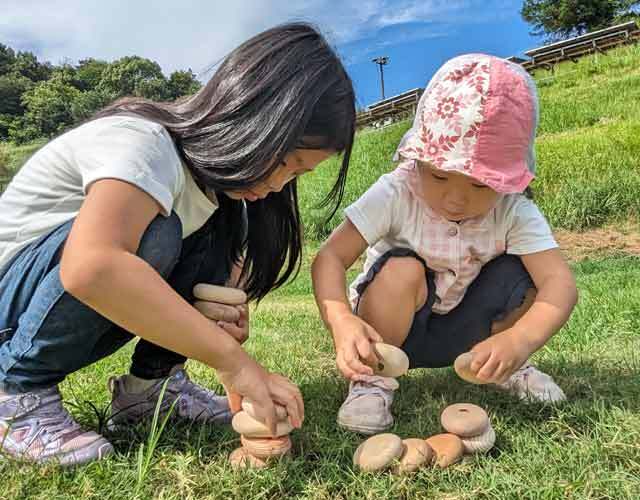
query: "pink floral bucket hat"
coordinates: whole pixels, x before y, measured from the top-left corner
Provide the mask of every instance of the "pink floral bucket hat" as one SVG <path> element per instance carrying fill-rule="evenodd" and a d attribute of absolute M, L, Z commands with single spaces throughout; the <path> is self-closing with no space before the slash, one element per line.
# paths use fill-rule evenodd
<path fill-rule="evenodd" d="M 524 191 L 534 177 L 535 167 L 534 141 L 538 120 L 538 100 L 534 81 L 522 67 L 500 58 L 482 54 L 468 54 L 451 59 L 440 68 L 430 82 L 419 103 L 413 126 L 405 135 L 393 159 L 418 160 L 429 162 L 439 169 L 463 173 L 501 193 L 516 193 Z"/>

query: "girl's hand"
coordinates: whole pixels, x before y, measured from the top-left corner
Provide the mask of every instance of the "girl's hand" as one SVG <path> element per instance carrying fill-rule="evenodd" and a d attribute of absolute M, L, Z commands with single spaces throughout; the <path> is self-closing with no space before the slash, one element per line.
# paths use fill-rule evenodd
<path fill-rule="evenodd" d="M 257 418 L 267 426 L 274 436 L 276 431 L 277 418 L 275 405 L 276 403 L 286 408 L 290 424 L 295 428 L 300 428 L 304 419 L 304 405 L 301 393 L 297 386 L 287 378 L 278 374 L 270 373 L 247 355 L 235 370 L 228 372 L 219 371 L 218 375 L 228 394 L 234 396 L 236 400 L 230 402 L 235 406 L 239 405 L 240 397 L 245 397 L 252 400 Z"/>
<path fill-rule="evenodd" d="M 216 322 L 218 326 L 224 330 L 241 344 L 245 342 L 249 336 L 249 310 L 246 304 L 235 306 L 216 302 L 204 301 L 196 301 L 193 306 L 208 318 Z"/>
<path fill-rule="evenodd" d="M 524 364 L 534 351 L 523 334 L 511 328 L 492 336 L 470 349 L 474 355 L 471 365 L 471 369 L 480 380 L 490 383 L 503 383 L 518 369 Z"/>
<path fill-rule="evenodd" d="M 359 375 L 373 375 L 373 370 L 370 366 L 374 366 L 379 362 L 372 343 L 384 341 L 378 332 L 363 320 L 354 314 L 345 314 L 334 323 L 333 334 L 336 351 L 336 363 L 343 376 L 350 380 Z"/>
<path fill-rule="evenodd" d="M 236 322 L 219 321 L 217 322 L 218 326 L 224 330 L 241 344 L 243 344 L 249 337 L 249 309 L 247 305 L 240 306 L 235 306 L 239 314 L 239 318 Z"/>

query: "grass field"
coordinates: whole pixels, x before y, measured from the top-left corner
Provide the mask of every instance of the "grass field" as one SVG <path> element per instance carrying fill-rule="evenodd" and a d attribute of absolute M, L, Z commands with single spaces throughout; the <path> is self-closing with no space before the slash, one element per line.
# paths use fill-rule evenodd
<path fill-rule="evenodd" d="M 322 213 L 313 209 L 331 183 L 332 165 L 304 178 L 300 191 L 309 240 L 303 270 L 295 282 L 273 293 L 253 314 L 252 337 L 246 346 L 268 369 L 284 373 L 300 385 L 306 400 L 306 420 L 303 429 L 294 433 L 294 458 L 264 472 L 233 473 L 226 458 L 240 441 L 230 428 L 168 426 L 152 454 L 147 446 L 148 426 L 109 436 L 118 451 L 113 458 L 81 469 L 61 472 L 53 467 L 40 468 L 0 461 L 0 498 L 41 499 L 173 499 L 230 498 L 377 499 L 431 498 L 454 499 L 640 499 L 640 259 L 622 252 L 594 251 L 593 256 L 573 263 L 581 299 L 569 323 L 533 360 L 553 375 L 570 398 L 563 406 L 523 405 L 505 394 L 461 382 L 450 369 L 416 370 L 402 380 L 393 410 L 398 419 L 392 431 L 404 437 L 424 437 L 439 432 L 439 412 L 448 404 L 469 400 L 488 409 L 498 436 L 497 446 L 489 455 L 470 459 L 445 471 L 426 469 L 411 477 L 355 473 L 350 463 L 360 438 L 337 429 L 334 418 L 347 388 L 335 370 L 331 341 L 321 325 L 312 297 L 308 266 L 321 238 L 331 227 L 322 224 Z M 556 227 L 576 230 L 637 218 L 640 213 L 640 47 L 631 47 L 605 58 L 589 59 L 560 67 L 555 77 L 540 73 L 542 111 L 537 192 L 539 203 Z M 130 347 L 70 377 L 61 387 L 73 414 L 84 426 L 101 429 L 109 399 L 107 377 L 127 370 Z M 359 135 L 345 201 L 351 202 L 383 172 L 391 169 L 390 156 L 409 123 L 399 123 L 379 132 L 365 131 Z M 190 371 L 196 380 L 220 388 L 209 368 L 193 363 Z M 140 469 L 137 460 L 141 447 L 149 465 Z M 11 149 L 12 168 L 17 167 L 16 152 Z"/>

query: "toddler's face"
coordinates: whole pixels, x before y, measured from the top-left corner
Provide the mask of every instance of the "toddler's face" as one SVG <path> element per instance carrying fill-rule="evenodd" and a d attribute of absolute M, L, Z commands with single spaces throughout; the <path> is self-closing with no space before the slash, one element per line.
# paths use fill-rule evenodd
<path fill-rule="evenodd" d="M 435 212 L 449 220 L 457 222 L 486 214 L 494 207 L 499 198 L 500 194 L 487 186 L 465 175 L 455 172 L 449 172 L 437 169 L 427 162 L 417 161 L 418 167 L 422 184 L 423 193 L 426 201 Z"/>

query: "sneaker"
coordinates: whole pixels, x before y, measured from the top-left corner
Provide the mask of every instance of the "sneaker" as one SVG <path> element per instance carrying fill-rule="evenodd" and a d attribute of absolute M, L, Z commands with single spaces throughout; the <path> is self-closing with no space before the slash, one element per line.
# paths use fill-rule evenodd
<path fill-rule="evenodd" d="M 356 381 L 351 381 L 348 395 L 338 412 L 337 421 L 338 425 L 346 429 L 365 435 L 369 435 L 384 431 L 392 426 L 394 422 L 391 407 L 394 392 L 400 386 L 394 378 L 377 376 L 362 376 Z"/>
<path fill-rule="evenodd" d="M 172 417 L 193 421 L 218 424 L 231 422 L 232 415 L 226 397 L 219 396 L 215 393 L 191 381 L 183 367 L 179 365 L 172 370 L 169 376 L 160 410 L 161 415 L 166 414 L 177 399 Z M 108 426 L 112 429 L 122 425 L 134 425 L 153 416 L 162 387 L 167 379 L 161 379 L 146 390 L 139 392 L 127 392 L 125 388 L 125 379 L 128 375 L 120 377 L 114 377 L 109 380 L 109 387 L 112 393 L 111 416 Z"/>
<path fill-rule="evenodd" d="M 563 391 L 550 376 L 540 371 L 530 364 L 526 363 L 522 367 L 515 372 L 507 381 L 500 384 L 494 384 L 499 388 L 504 390 L 518 397 L 520 400 L 532 402 L 553 403 L 564 401 L 566 397 Z"/>
<path fill-rule="evenodd" d="M 82 430 L 63 406 L 60 394 L 57 387 L 13 395 L 0 392 L 0 450 L 11 457 L 35 463 L 56 462 L 62 466 L 76 466 L 102 459 L 113 452 L 113 447 L 105 438 L 94 432 Z"/>

